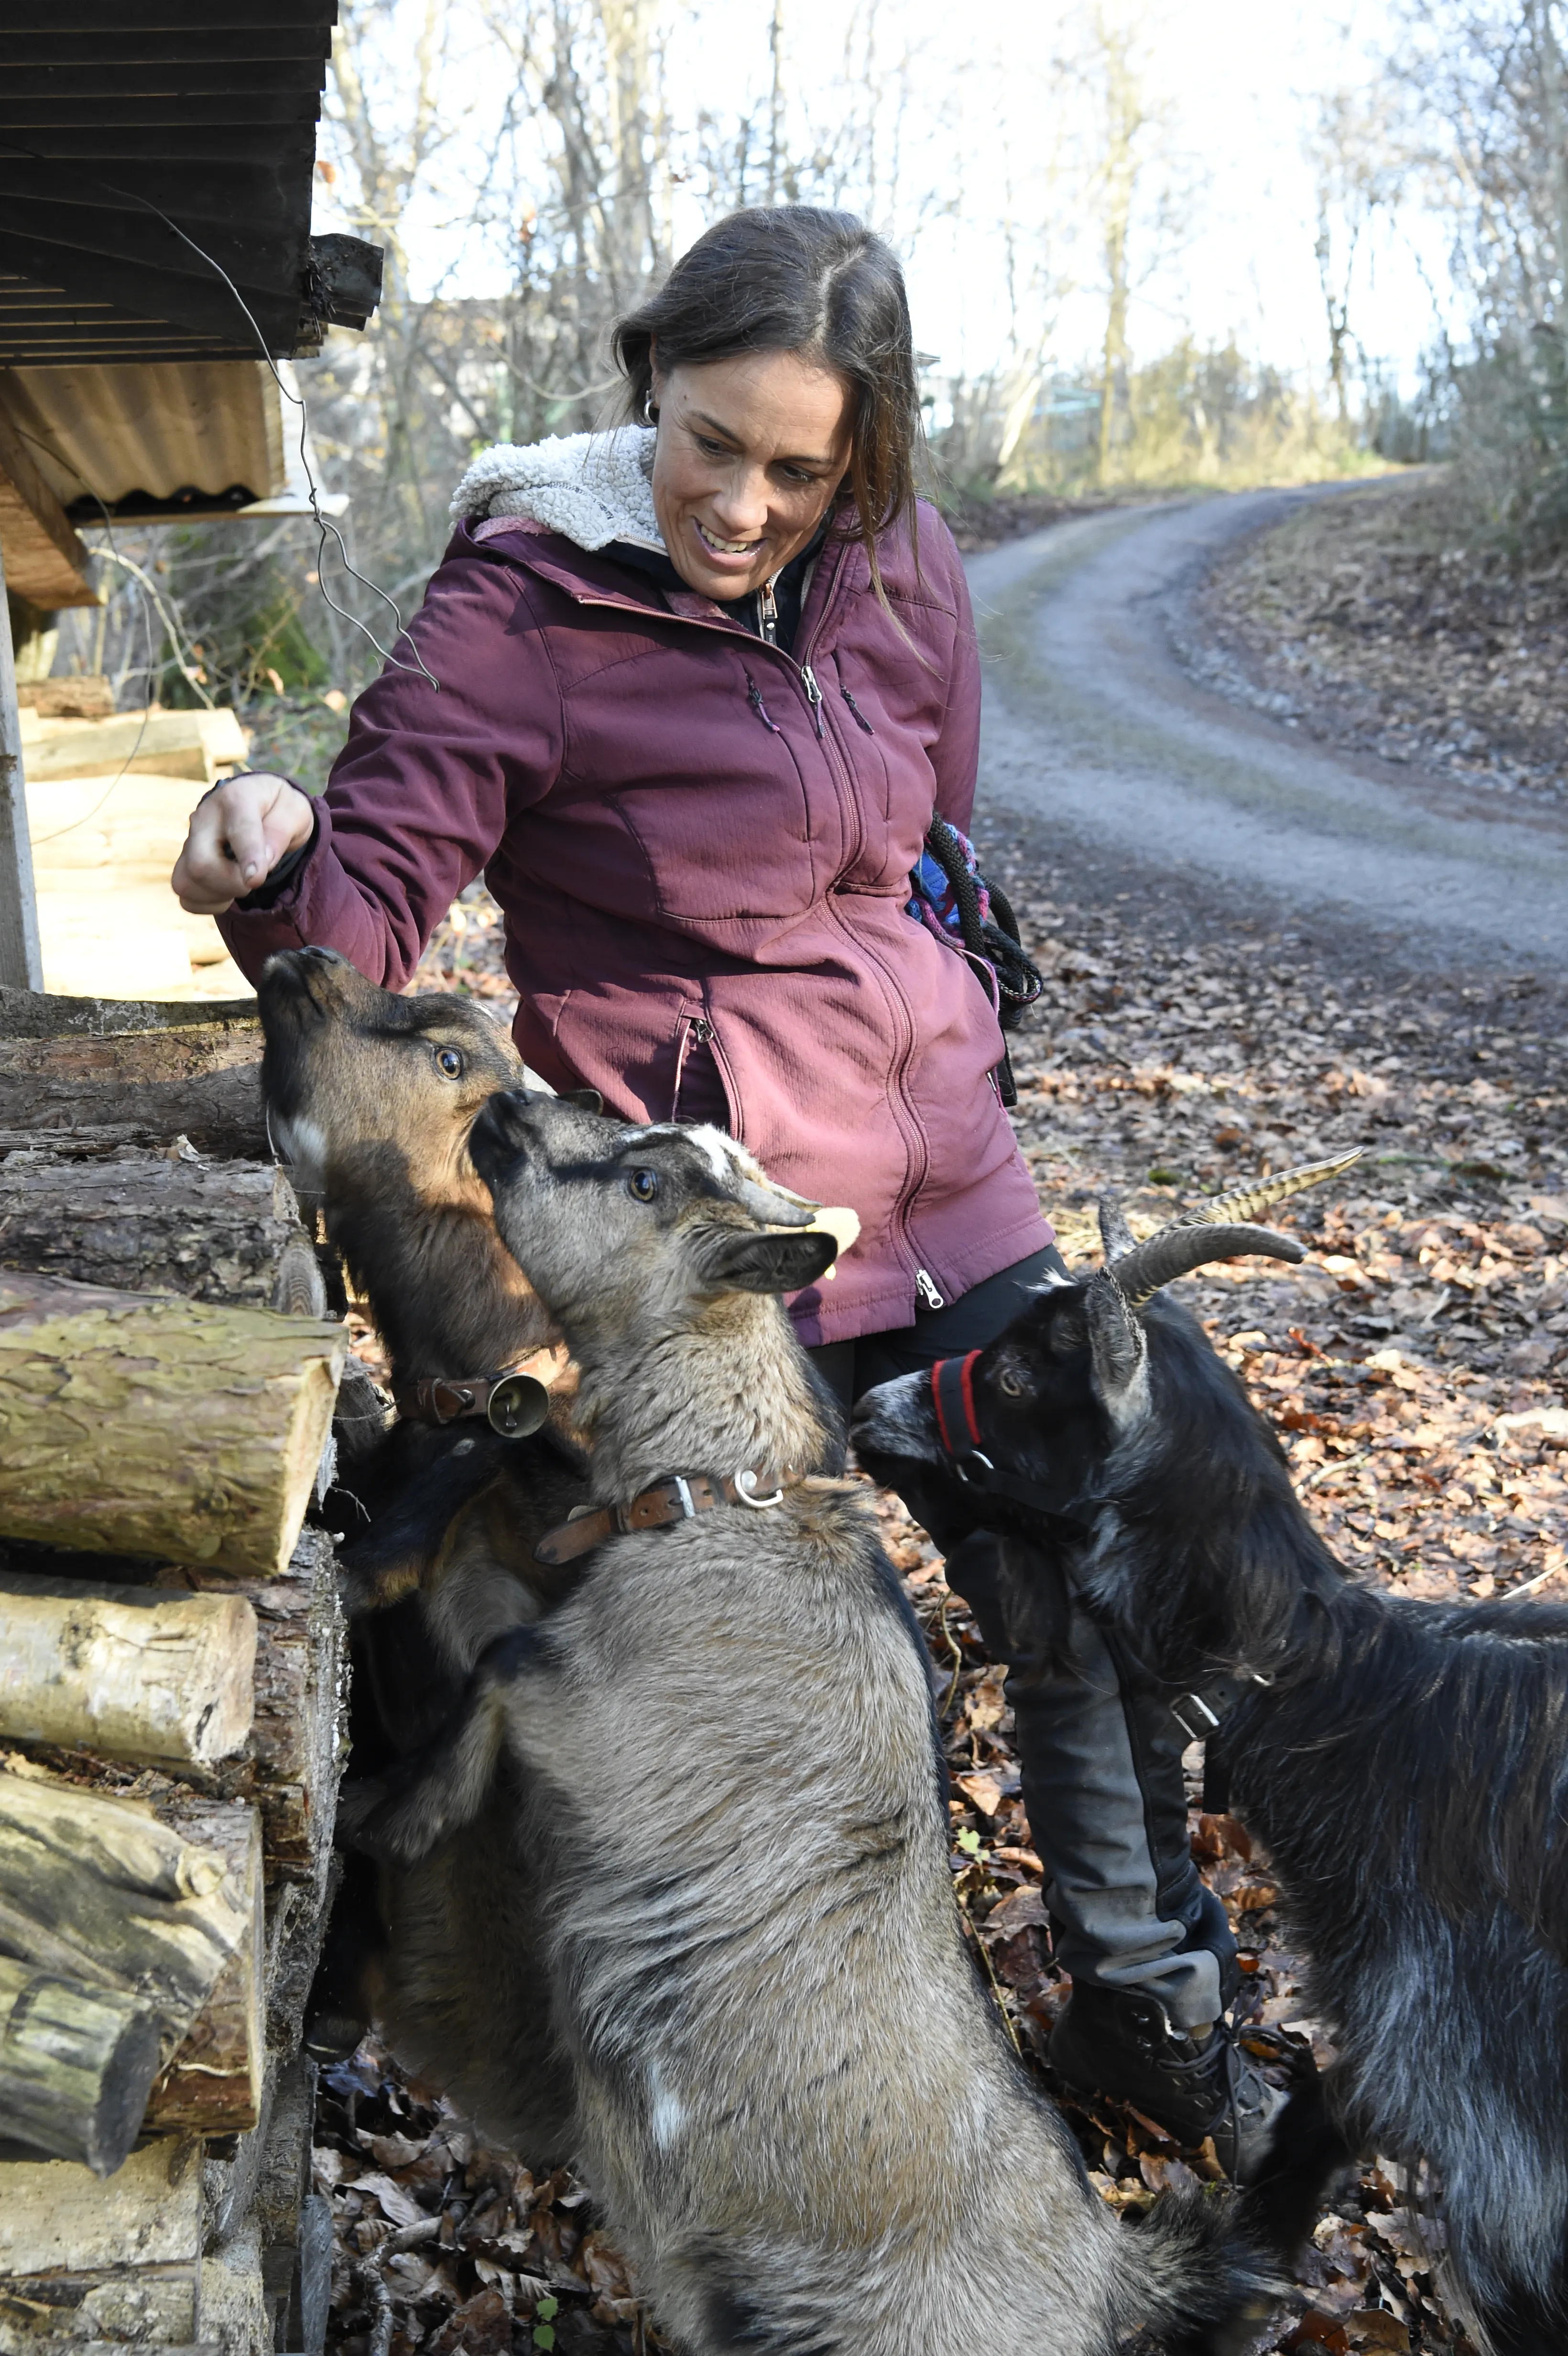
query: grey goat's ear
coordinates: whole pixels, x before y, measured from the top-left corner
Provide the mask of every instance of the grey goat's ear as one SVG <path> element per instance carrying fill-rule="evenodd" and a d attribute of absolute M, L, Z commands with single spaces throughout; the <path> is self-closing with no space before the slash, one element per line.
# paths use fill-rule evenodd
<path fill-rule="evenodd" d="M 1106 1265 L 1136 1248 L 1136 1237 L 1115 1197 L 1103 1197 L 1097 1204 L 1097 1219 Z"/>
<path fill-rule="evenodd" d="M 603 1100 L 600 1091 L 590 1087 L 566 1092 L 560 1100 L 570 1105 L 592 1113 L 602 1113 L 603 1109 Z"/>
<path fill-rule="evenodd" d="M 1113 1423 L 1120 1427 L 1139 1419 L 1147 1403 L 1147 1348 L 1140 1321 L 1108 1272 L 1101 1269 L 1084 1286 L 1084 1302 L 1091 1351 L 1093 1387 Z"/>
<path fill-rule="evenodd" d="M 820 1231 L 760 1234 L 727 1227 L 712 1227 L 702 1237 L 699 1262 L 703 1275 L 716 1290 L 778 1295 L 807 1287 L 823 1275 L 837 1255 L 836 1238 Z"/>

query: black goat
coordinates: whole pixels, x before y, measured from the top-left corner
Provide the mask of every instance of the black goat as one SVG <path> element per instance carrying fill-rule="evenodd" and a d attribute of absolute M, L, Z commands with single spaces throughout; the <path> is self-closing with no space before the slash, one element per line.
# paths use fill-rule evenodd
<path fill-rule="evenodd" d="M 1558 2356 L 1568 2341 L 1568 1610 L 1508 1603 L 1447 1606 L 1400 1600 L 1350 1582 L 1300 1509 L 1280 1445 L 1190 1316 L 1156 1296 L 1159 1286 L 1209 1260 L 1251 1253 L 1299 1260 L 1300 1245 L 1250 1226 L 1180 1225 L 1137 1247 L 1115 1214 L 1102 1212 L 1107 1267 L 1045 1292 L 992 1344 L 959 1366 L 884 1386 L 861 1403 L 853 1435 L 862 1462 L 880 1478 L 914 1462 L 945 1526 L 986 1526 L 1003 1534 L 1014 1610 L 1029 1607 L 1029 1562 L 1052 1555 L 1078 1594 L 1174 1693 L 1195 1688 L 1218 1710 L 1234 1810 L 1268 1847 L 1292 1931 L 1310 1955 L 1309 2008 L 1328 2025 L 1338 2054 L 1318 2092 L 1305 2090 L 1284 2115 L 1273 2178 L 1254 2196 L 1260 2221 L 1284 2242 L 1304 2233 L 1327 2178 L 1355 2149 L 1430 2165 L 1446 2246 L 1444 2286 L 1479 2342 L 1505 2356 Z M 1242 1220 L 1322 1171 L 1283 1179 L 1214 1206 L 1211 1217 Z"/>

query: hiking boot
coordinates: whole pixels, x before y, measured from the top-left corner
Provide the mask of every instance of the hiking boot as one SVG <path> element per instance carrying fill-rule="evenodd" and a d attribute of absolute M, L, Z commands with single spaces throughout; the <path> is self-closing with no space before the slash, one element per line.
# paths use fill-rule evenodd
<path fill-rule="evenodd" d="M 1289 2089 L 1275 2086 L 1239 2047 L 1228 2022 L 1222 2019 L 1189 2032 L 1173 2028 L 1157 1999 L 1133 1991 L 1109 1990 L 1079 1982 L 1049 2040 L 1049 2059 L 1053 2069 L 1073 2088 L 1133 2105 L 1186 2147 L 1194 2147 L 1211 2136 L 1220 2163 L 1235 2184 L 1243 2186 L 1257 2178 L 1270 2153 L 1279 2117 L 1289 2099 Z"/>

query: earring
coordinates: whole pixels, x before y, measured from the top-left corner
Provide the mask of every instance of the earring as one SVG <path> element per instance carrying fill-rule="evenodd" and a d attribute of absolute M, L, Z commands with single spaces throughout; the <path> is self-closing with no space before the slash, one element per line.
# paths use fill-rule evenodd
<path fill-rule="evenodd" d="M 651 384 L 645 393 L 642 414 L 644 423 L 656 428 L 659 415 L 658 408 L 653 400 Z"/>

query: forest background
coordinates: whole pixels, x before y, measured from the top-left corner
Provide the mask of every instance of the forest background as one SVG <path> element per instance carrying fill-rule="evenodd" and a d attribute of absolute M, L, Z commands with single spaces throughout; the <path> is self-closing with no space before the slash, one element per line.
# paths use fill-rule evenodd
<path fill-rule="evenodd" d="M 1445 461 L 1454 535 L 1469 544 L 1552 553 L 1568 534 L 1568 29 L 1560 0 L 1390 0 L 1347 29 L 1306 8 L 1258 36 L 1254 13 L 1204 0 L 1157 12 L 1133 0 L 960 12 L 928 0 L 782 0 L 743 12 L 720 0 L 342 0 L 320 145 L 317 228 L 347 228 L 387 249 L 386 296 L 364 336 L 334 330 L 321 357 L 298 367 L 318 480 L 349 498 L 341 551 L 303 519 L 118 532 L 117 546 L 158 586 L 154 630 L 134 573 L 112 565 L 108 606 L 65 618 L 52 668 L 110 672 L 120 703 L 233 701 L 261 734 L 254 754 L 316 780 L 379 655 L 357 623 L 389 639 L 389 598 L 409 611 L 446 541 L 451 487 L 478 448 L 613 423 L 620 414 L 607 331 L 709 220 L 738 205 L 797 200 L 850 207 L 892 239 L 911 273 L 933 491 L 973 538 L 1018 520 L 1017 504 L 1308 480 L 1422 461 Z"/>

